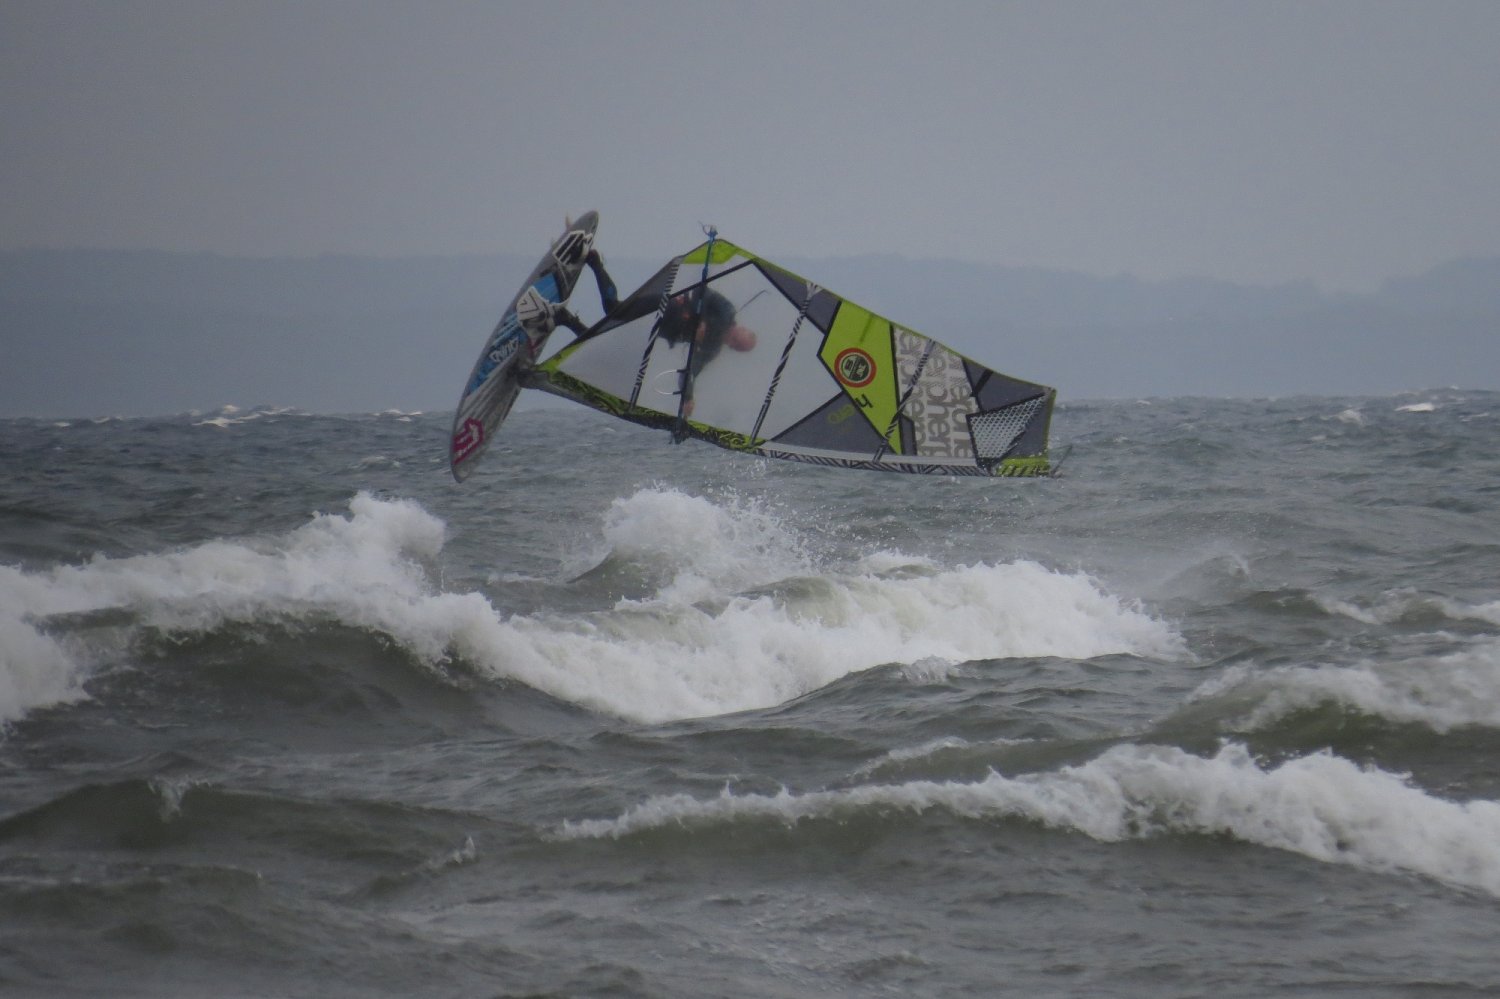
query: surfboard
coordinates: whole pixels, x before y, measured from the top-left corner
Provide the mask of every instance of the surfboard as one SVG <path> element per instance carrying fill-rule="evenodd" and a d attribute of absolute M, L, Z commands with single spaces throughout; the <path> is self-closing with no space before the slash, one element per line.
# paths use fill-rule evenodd
<path fill-rule="evenodd" d="M 466 479 L 510 411 L 521 388 L 521 377 L 535 363 L 552 331 L 550 306 L 568 302 L 594 241 L 598 220 L 597 212 L 590 211 L 566 225 L 511 302 L 487 340 L 469 376 L 456 409 L 450 441 L 450 467 L 457 482 Z"/>

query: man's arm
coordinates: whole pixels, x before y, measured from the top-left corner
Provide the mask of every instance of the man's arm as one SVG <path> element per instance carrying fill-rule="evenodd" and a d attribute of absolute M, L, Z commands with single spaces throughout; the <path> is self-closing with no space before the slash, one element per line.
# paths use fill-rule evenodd
<path fill-rule="evenodd" d="M 603 310 L 607 316 L 618 306 L 617 288 L 602 263 L 602 258 L 597 249 L 591 249 L 585 260 L 588 265 L 593 272 L 598 289 Z"/>

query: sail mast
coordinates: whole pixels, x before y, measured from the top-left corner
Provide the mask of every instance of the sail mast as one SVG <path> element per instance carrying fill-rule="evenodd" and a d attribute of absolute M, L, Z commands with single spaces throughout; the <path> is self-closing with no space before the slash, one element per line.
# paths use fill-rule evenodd
<path fill-rule="evenodd" d="M 679 377 L 679 394 L 677 415 L 672 434 L 674 442 L 681 443 L 691 435 L 687 425 L 685 409 L 693 398 L 694 384 L 693 361 L 695 352 L 700 349 L 696 335 L 689 335 L 687 359 Z M 701 325 L 714 246 L 718 236 L 717 228 L 711 225 L 704 229 L 708 239 L 706 244 L 700 284 L 695 305 L 695 316 L 694 329 Z"/>

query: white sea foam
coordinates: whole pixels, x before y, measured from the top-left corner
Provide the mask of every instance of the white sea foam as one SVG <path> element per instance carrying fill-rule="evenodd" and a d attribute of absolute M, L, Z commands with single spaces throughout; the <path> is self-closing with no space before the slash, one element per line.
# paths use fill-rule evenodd
<path fill-rule="evenodd" d="M 783 530 L 776 515 L 757 504 L 732 496 L 717 502 L 668 488 L 647 488 L 613 502 L 604 516 L 603 542 L 616 555 L 642 560 L 667 571 L 672 580 L 653 597 L 659 602 L 689 604 L 814 571 L 814 559 L 795 533 Z"/>
<path fill-rule="evenodd" d="M 1180 655 L 1183 643 L 1170 627 L 1104 590 L 1088 576 L 1054 572 L 1032 562 L 941 568 L 907 560 L 914 572 L 823 571 L 811 593 L 783 599 L 737 592 L 815 571 L 799 540 L 768 514 L 722 507 L 671 491 L 649 490 L 612 510 L 602 528 L 613 544 L 638 546 L 675 567 L 671 579 L 655 597 L 589 613 L 502 617 L 481 593 L 438 592 L 429 569 L 444 544 L 444 524 L 414 503 L 356 496 L 347 516 L 324 514 L 284 536 L 255 540 L 219 540 L 170 554 L 95 561 L 36 574 L 0 568 L 0 596 L 10 616 L 4 633 L 5 718 L 77 695 L 79 682 L 110 650 L 79 658 L 48 634 L 42 623 L 50 614 L 124 609 L 142 624 L 169 632 L 205 632 L 229 622 L 276 624 L 328 620 L 385 634 L 423 662 L 438 666 L 454 654 L 497 679 L 517 680 L 573 703 L 639 720 L 660 721 L 766 707 L 797 697 L 851 673 L 888 663 L 952 663 L 1017 656 Z"/>
<path fill-rule="evenodd" d="M 847 568 L 820 566 L 800 538 L 770 512 L 736 502 L 717 504 L 671 490 L 648 489 L 613 504 L 603 529 L 612 551 L 646 557 L 670 569 L 670 580 L 647 601 L 624 601 L 610 612 L 584 616 L 537 615 L 493 622 L 477 617 L 455 635 L 466 658 L 566 699 L 639 720 L 658 721 L 752 709 L 785 702 L 855 672 L 888 663 L 923 663 L 926 676 L 943 664 L 1019 656 L 1091 657 L 1119 652 L 1171 657 L 1183 654 L 1182 641 L 1168 626 L 1105 591 L 1085 575 L 1054 573 L 1035 563 L 961 566 L 944 571 L 928 561 L 882 553 Z M 815 575 L 819 584 L 794 597 L 736 596 L 781 580 Z"/>
<path fill-rule="evenodd" d="M 912 683 L 917 685 L 942 683 L 962 674 L 961 666 L 938 657 L 926 657 L 902 666 L 901 673 L 902 677 Z"/>
<path fill-rule="evenodd" d="M 1316 602 L 1328 613 L 1341 615 L 1369 625 L 1391 624 L 1412 613 L 1435 612 L 1456 621 L 1477 620 L 1500 625 L 1500 601 L 1491 601 L 1481 604 L 1471 604 L 1438 595 L 1426 594 L 1407 588 L 1399 588 L 1385 592 L 1379 599 L 1368 605 L 1357 604 L 1344 600 L 1315 596 Z"/>
<path fill-rule="evenodd" d="M 1238 668 L 1194 692 L 1197 700 L 1235 690 L 1251 695 L 1256 703 L 1246 716 L 1230 724 L 1237 731 L 1261 730 L 1296 712 L 1332 702 L 1369 715 L 1400 723 L 1419 724 L 1443 733 L 1462 726 L 1500 727 L 1500 641 L 1487 639 L 1446 655 L 1417 657 L 1413 661 L 1353 666 L 1288 667 L 1259 672 Z"/>
<path fill-rule="evenodd" d="M 84 677 L 82 666 L 61 643 L 44 634 L 16 613 L 16 607 L 7 597 L 9 569 L 0 566 L 0 724 L 17 720 L 33 709 L 69 702 L 84 696 L 81 684 Z"/>
<path fill-rule="evenodd" d="M 854 777 L 868 779 L 895 768 L 921 763 L 927 763 L 948 754 L 963 753 L 982 753 L 986 751 L 1023 745 L 1033 741 L 1029 739 L 993 738 L 974 743 L 960 737 L 950 736 L 930 740 L 919 745 L 896 748 L 855 768 L 853 772 Z"/>
<path fill-rule="evenodd" d="M 215 426 L 222 429 L 239 424 L 251 422 L 269 416 L 303 415 L 301 410 L 291 407 L 274 407 L 260 406 L 245 414 L 239 407 L 229 404 L 220 407 L 215 416 L 195 421 L 192 426 Z M 196 411 L 187 415 L 199 415 Z"/>
<path fill-rule="evenodd" d="M 1408 872 L 1500 896 L 1500 803 L 1488 801 L 1454 802 L 1431 796 L 1401 777 L 1323 752 L 1266 768 L 1239 745 L 1226 745 L 1214 757 L 1199 757 L 1176 748 L 1120 746 L 1083 765 L 1012 778 L 993 773 L 981 782 L 913 782 L 798 794 L 736 795 L 727 790 L 707 801 L 680 794 L 651 798 L 613 819 L 564 822 L 559 834 L 565 838 L 616 838 L 662 828 L 692 829 L 751 820 L 773 821 L 791 826 L 810 820 L 846 821 L 863 813 L 925 813 L 939 810 L 979 821 L 1024 820 L 1110 842 L 1168 834 L 1230 835 L 1240 841 L 1379 872 Z"/>
<path fill-rule="evenodd" d="M 952 662 L 1016 656 L 1059 656 L 1083 658 L 1119 652 L 1167 656 L 1180 654 L 1181 641 L 1166 625 L 1128 607 L 1084 577 L 1053 573 L 1029 562 L 1011 565 L 963 567 L 922 579 L 833 578 L 821 594 L 783 603 L 767 596 L 731 598 L 718 610 L 679 604 L 655 607 L 623 605 L 610 612 L 584 616 L 541 615 L 498 621 L 482 614 L 455 628 L 455 642 L 470 660 L 572 701 L 640 720 L 657 721 L 751 709 L 780 703 L 872 666 L 936 659 Z"/>
<path fill-rule="evenodd" d="M 971 744 L 968 740 L 958 737 L 949 736 L 931 740 L 918 746 L 897 748 L 889 751 L 882 758 L 864 766 L 861 770 L 871 770 L 889 762 L 906 762 L 923 759 L 945 751 L 968 748 Z M 993 744 L 1013 744 L 1013 740 L 996 740 Z"/>
<path fill-rule="evenodd" d="M 52 616 L 114 609 L 128 611 L 139 624 L 173 632 L 201 632 L 228 622 L 283 621 L 319 615 L 390 633 L 425 657 L 441 656 L 448 637 L 426 625 L 426 601 L 465 600 L 485 604 L 480 596 L 450 597 L 428 594 L 425 574 L 416 560 L 436 556 L 443 542 L 443 524 L 412 502 L 378 500 L 362 494 L 351 501 L 351 517 L 320 515 L 283 538 L 233 541 L 219 540 L 171 553 L 116 559 L 97 557 L 88 563 L 32 573 L 0 565 L 0 720 L 13 720 L 31 710 L 82 696 L 81 685 L 91 670 L 119 653 L 85 637 L 58 638 L 47 622 Z"/>
<path fill-rule="evenodd" d="M 236 407 L 228 406 L 221 410 L 220 415 L 193 422 L 193 426 L 215 426 L 221 428 L 225 428 L 258 420 L 268 415 L 260 411 L 252 411 L 242 416 L 236 415 L 239 411 Z"/>

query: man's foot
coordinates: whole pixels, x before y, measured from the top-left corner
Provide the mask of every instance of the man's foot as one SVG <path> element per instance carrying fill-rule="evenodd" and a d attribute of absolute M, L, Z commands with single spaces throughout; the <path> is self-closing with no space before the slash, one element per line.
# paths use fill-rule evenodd
<path fill-rule="evenodd" d="M 517 317 L 522 326 L 530 330 L 541 330 L 549 333 L 554 327 L 553 315 L 556 306 L 550 302 L 533 286 L 527 288 L 517 300 L 515 306 Z"/>
<path fill-rule="evenodd" d="M 567 264 L 572 263 L 580 264 L 585 260 L 592 249 L 592 236 L 582 231 L 574 231 L 568 233 L 554 251 L 555 258 L 561 263 Z"/>

